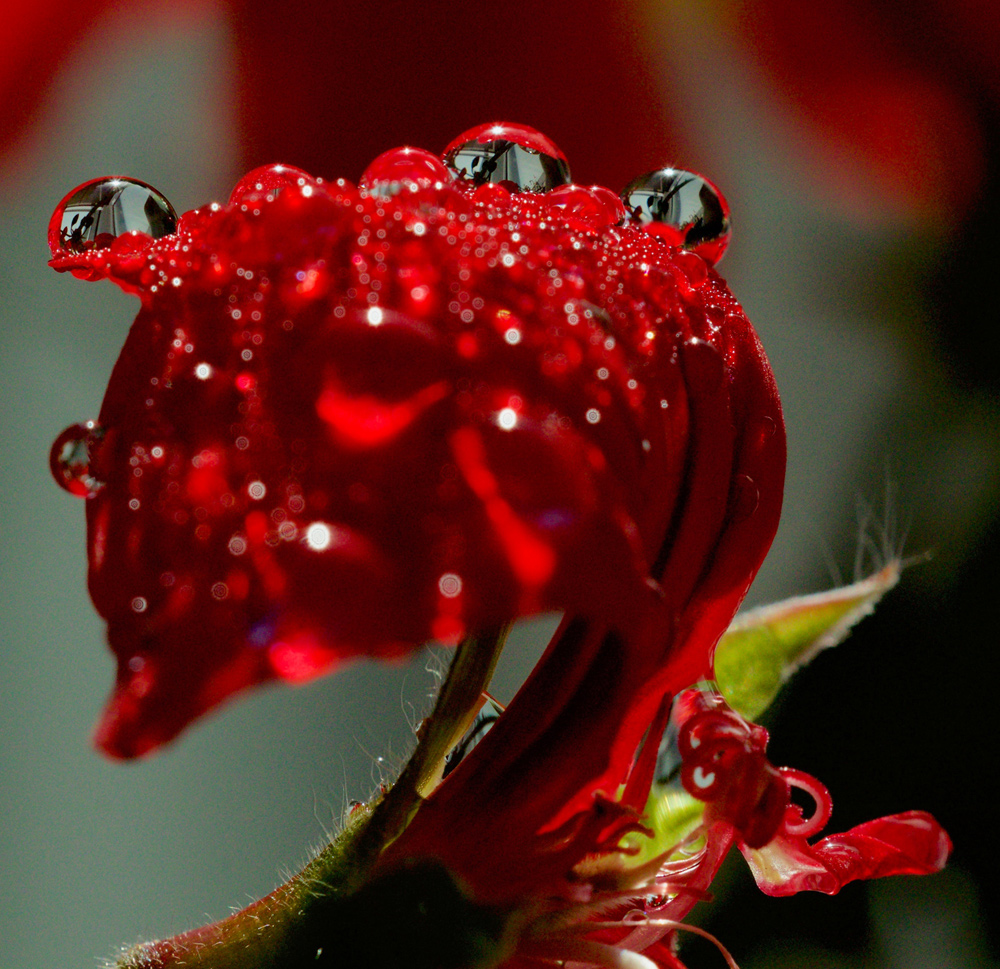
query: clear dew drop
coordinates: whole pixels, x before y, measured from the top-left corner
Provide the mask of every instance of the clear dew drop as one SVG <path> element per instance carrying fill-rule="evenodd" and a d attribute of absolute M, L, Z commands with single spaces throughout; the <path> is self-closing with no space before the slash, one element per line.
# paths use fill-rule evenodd
<path fill-rule="evenodd" d="M 678 169 L 665 168 L 641 176 L 630 183 L 621 194 L 622 201 L 633 219 L 645 225 L 673 230 L 676 235 L 671 241 L 696 253 L 712 266 L 722 258 L 731 238 L 731 226 L 728 203 L 716 186 L 698 174 Z"/>
<path fill-rule="evenodd" d="M 57 205 L 49 224 L 48 240 L 51 253 L 81 253 L 109 248 L 116 239 L 128 233 L 139 233 L 151 239 L 158 239 L 176 232 L 178 217 L 168 200 L 154 188 L 138 180 L 122 177 L 103 177 L 86 182 L 73 190 Z"/>
<path fill-rule="evenodd" d="M 445 149 L 442 160 L 453 171 L 477 185 L 499 183 L 523 192 L 545 192 L 571 181 L 569 167 L 564 155 L 553 142 L 536 130 L 519 124 L 502 122 L 480 125 L 462 134 Z"/>
<path fill-rule="evenodd" d="M 758 433 L 759 443 L 762 446 L 771 440 L 774 436 L 777 429 L 777 425 L 774 419 L 768 416 L 764 416 L 761 420 Z"/>
<path fill-rule="evenodd" d="M 316 185 L 316 180 L 306 172 L 296 167 L 279 163 L 262 166 L 251 171 L 241 178 L 234 188 L 229 199 L 229 205 L 234 206 L 272 201 L 285 191 L 291 189 L 299 190 Z"/>
<path fill-rule="evenodd" d="M 55 440 L 50 451 L 50 469 L 55 480 L 64 490 L 78 497 L 86 498 L 93 497 L 104 484 L 91 473 L 92 452 L 103 437 L 103 429 L 92 420 L 67 427 Z"/>
<path fill-rule="evenodd" d="M 377 157 L 366 169 L 359 181 L 359 187 L 371 195 L 390 197 L 405 191 L 414 191 L 421 187 L 450 182 L 454 176 L 438 157 L 423 149 L 408 147 L 403 147 L 390 150 Z"/>

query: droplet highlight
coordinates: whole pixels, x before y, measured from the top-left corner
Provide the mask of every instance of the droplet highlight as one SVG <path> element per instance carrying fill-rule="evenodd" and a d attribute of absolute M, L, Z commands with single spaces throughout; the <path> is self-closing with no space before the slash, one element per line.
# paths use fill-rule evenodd
<path fill-rule="evenodd" d="M 559 148 L 543 134 L 529 127 L 513 123 L 501 122 L 481 125 L 465 132 L 448 145 L 443 154 L 443 161 L 453 171 L 477 185 L 500 183 L 509 188 L 524 192 L 542 193 L 571 182 L 568 163 Z"/>
<path fill-rule="evenodd" d="M 722 258 L 731 238 L 731 224 L 728 204 L 719 189 L 707 179 L 693 172 L 671 168 L 665 168 L 641 176 L 630 183 L 621 194 L 622 201 L 633 219 L 649 227 L 651 231 L 666 237 L 671 244 L 683 246 L 701 256 L 707 263 L 714 265 Z"/>
<path fill-rule="evenodd" d="M 110 248 L 116 239 L 129 233 L 154 240 L 176 233 L 178 217 L 170 203 L 159 191 L 143 182 L 126 177 L 101 177 L 82 184 L 69 193 L 57 206 L 49 222 L 48 240 L 51 253 L 82 253 Z"/>

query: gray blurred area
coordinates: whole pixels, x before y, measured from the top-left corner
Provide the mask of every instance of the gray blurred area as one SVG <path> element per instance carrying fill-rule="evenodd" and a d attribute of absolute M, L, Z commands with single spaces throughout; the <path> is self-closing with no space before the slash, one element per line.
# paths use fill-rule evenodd
<path fill-rule="evenodd" d="M 423 657 L 406 666 L 356 666 L 304 688 L 266 690 L 233 703 L 153 759 L 128 766 L 105 761 L 90 748 L 87 738 L 112 681 L 113 666 L 86 592 L 83 504 L 58 489 L 47 473 L 48 446 L 64 426 L 94 416 L 136 304 L 109 284 L 89 285 L 46 268 L 45 230 L 53 206 L 71 187 L 100 174 L 130 174 L 159 188 L 180 212 L 226 195 L 239 174 L 228 31 L 221 17 L 207 13 L 176 27 L 167 20 L 103 28 L 99 58 L 88 44 L 67 64 L 29 141 L 0 174 L 5 215 L 0 222 L 0 454 L 2 557 L 0 561 L 0 805 L 0 969 L 87 969 L 121 943 L 167 935 L 220 916 L 275 887 L 280 873 L 299 866 L 352 799 L 364 797 L 403 758 L 434 682 Z M 790 451 L 786 512 L 775 548 L 751 596 L 755 602 L 822 587 L 830 581 L 827 550 L 850 574 L 857 497 L 881 504 L 886 462 L 898 487 L 901 511 L 913 521 L 911 550 L 938 547 L 934 563 L 912 573 L 915 584 L 948 592 L 939 575 L 960 566 L 978 504 L 997 491 L 997 401 L 957 394 L 852 285 L 852 266 L 878 255 L 897 240 L 884 226 L 866 233 L 831 220 L 791 172 L 780 119 L 761 112 L 737 61 L 708 98 L 683 50 L 664 44 L 664 67 L 684 89 L 693 127 L 735 212 L 735 237 L 723 271 L 755 322 L 771 357 L 787 411 Z M 959 871 L 940 893 L 928 881 L 877 889 L 872 904 L 882 946 L 864 965 L 967 967 L 989 964 L 973 927 L 967 957 L 935 962 L 903 924 L 886 925 L 888 909 L 937 912 L 926 932 L 968 907 L 976 889 Z M 495 693 L 508 700 L 552 623 L 543 621 L 523 631 Z M 748 960 L 746 965 L 842 965 L 798 950 Z M 716 954 L 698 949 L 690 965 L 720 965 Z M 739 939 L 723 939 L 739 955 Z"/>

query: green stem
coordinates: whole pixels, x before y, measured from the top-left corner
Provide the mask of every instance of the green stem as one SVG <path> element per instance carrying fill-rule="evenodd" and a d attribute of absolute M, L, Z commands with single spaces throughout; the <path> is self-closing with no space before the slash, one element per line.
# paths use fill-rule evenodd
<path fill-rule="evenodd" d="M 482 693 L 489 684 L 509 629 L 506 625 L 465 640 L 458 647 L 432 713 L 419 730 L 417 746 L 397 781 L 380 800 L 356 811 L 345 829 L 303 870 L 264 899 L 223 920 L 167 940 L 139 945 L 125 951 L 115 964 L 117 969 L 216 969 L 297 969 L 303 964 L 301 954 L 308 951 L 311 962 L 322 950 L 321 940 L 329 935 L 337 918 L 375 917 L 378 906 L 358 895 L 383 849 L 403 831 L 437 776 L 444 758 L 473 720 Z M 342 907 L 353 896 L 357 903 L 351 910 Z M 374 899 L 381 900 L 380 892 L 394 889 L 374 889 Z"/>
<path fill-rule="evenodd" d="M 418 744 L 398 779 L 375 807 L 369 821 L 353 847 L 356 881 L 363 880 L 383 849 L 400 835 L 417 809 L 447 753 L 461 737 L 473 719 L 482 693 L 488 687 L 510 628 L 505 625 L 485 631 L 481 636 L 467 638 L 459 645 L 430 717 L 425 720 L 418 732 Z"/>

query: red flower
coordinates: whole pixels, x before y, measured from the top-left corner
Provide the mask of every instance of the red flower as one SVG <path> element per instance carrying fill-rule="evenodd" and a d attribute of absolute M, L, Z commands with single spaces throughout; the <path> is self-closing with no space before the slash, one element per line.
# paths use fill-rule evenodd
<path fill-rule="evenodd" d="M 627 210 L 607 188 L 571 186 L 565 157 L 539 133 L 508 123 L 467 131 L 439 158 L 419 149 L 399 149 L 376 158 L 356 188 L 279 165 L 251 172 L 228 202 L 175 219 L 168 203 L 148 186 L 125 179 L 96 180 L 67 195 L 49 227 L 55 268 L 93 279 L 107 276 L 143 299 L 96 422 L 70 428 L 53 446 L 53 468 L 68 490 L 87 495 L 91 591 L 119 662 L 118 682 L 97 737 L 107 752 L 128 757 L 151 750 L 228 696 L 267 679 L 308 680 L 353 657 L 404 654 L 431 637 L 466 642 L 412 764 L 356 837 L 267 899 L 227 921 L 128 953 L 125 965 L 170 965 L 195 946 L 221 951 L 235 939 L 253 963 L 247 940 L 289 966 L 353 952 L 355 927 L 404 889 L 421 903 L 448 901 L 439 929 L 482 935 L 486 963 L 527 964 L 540 958 L 619 966 L 625 948 L 677 968 L 671 940 L 735 843 L 767 892 L 834 891 L 853 878 L 939 869 L 950 845 L 931 817 L 915 813 L 884 819 L 810 845 L 830 814 L 827 792 L 809 776 L 770 765 L 765 733 L 708 695 L 683 689 L 713 675 L 713 653 L 771 542 L 781 503 L 785 446 L 780 407 L 767 360 L 744 314 L 711 266 L 728 232 L 727 210 L 709 183 L 673 171 L 630 187 Z M 500 627 L 519 616 L 556 607 L 568 616 L 533 674 L 489 734 L 435 790 L 424 762 L 455 731 L 448 690 L 464 688 L 465 663 L 488 668 Z M 690 837 L 651 862 L 631 863 L 672 700 L 683 786 L 706 807 Z M 699 219 L 674 218 L 685 185 L 697 188 Z M 817 808 L 807 821 L 789 797 L 794 786 L 812 793 Z M 454 965 L 479 962 L 463 948 Z"/>
<path fill-rule="evenodd" d="M 111 277 L 144 303 L 112 376 L 96 428 L 88 432 L 90 588 L 119 661 L 118 685 L 97 736 L 102 748 L 121 757 L 145 753 L 234 692 L 267 679 L 306 680 L 355 655 L 398 655 L 433 637 L 449 641 L 539 610 L 562 608 L 605 631 L 571 647 L 581 677 L 592 662 L 621 664 L 621 687 L 594 683 L 608 709 L 626 710 L 640 684 L 646 697 L 623 744 L 631 748 L 665 690 L 679 688 L 710 669 L 711 652 L 767 549 L 780 507 L 784 446 L 777 392 L 756 337 L 725 285 L 695 252 L 675 249 L 625 218 L 621 203 L 606 189 L 559 188 L 568 175 L 542 164 L 550 193 L 510 192 L 507 183 L 455 181 L 438 158 L 411 149 L 377 159 L 357 189 L 278 165 L 249 174 L 227 204 L 187 213 L 174 228 L 168 203 L 140 182 L 97 181 L 68 196 L 52 220 L 53 266 L 90 278 Z M 530 146 L 521 164 L 562 154 L 516 125 L 462 136 L 449 157 L 454 166 L 477 165 L 477 144 L 505 135 Z"/>

